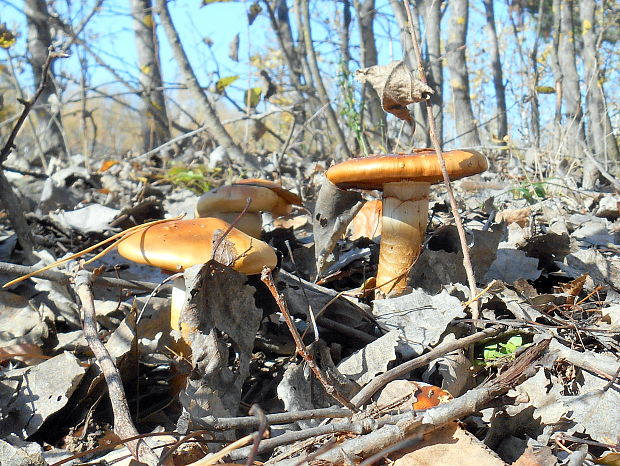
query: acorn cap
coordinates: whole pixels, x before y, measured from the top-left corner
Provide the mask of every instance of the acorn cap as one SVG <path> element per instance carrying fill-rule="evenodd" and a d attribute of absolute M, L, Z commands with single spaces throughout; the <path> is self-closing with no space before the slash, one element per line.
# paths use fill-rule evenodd
<path fill-rule="evenodd" d="M 411 154 L 404 154 L 382 155 L 351 159 L 333 166 L 328 169 L 326 173 L 327 178 L 338 187 L 342 189 L 353 188 L 382 190 L 385 183 L 409 181 L 427 182 L 433 184 L 441 182 L 443 178 L 440 166 L 435 151 L 431 149 L 420 149 Z M 488 163 L 484 155 L 475 151 L 454 150 L 443 153 L 447 170 L 451 180 L 455 180 L 464 177 L 480 173 L 488 169 Z"/>
<path fill-rule="evenodd" d="M 213 212 L 241 212 L 246 208 L 247 198 L 251 199 L 247 212 L 270 212 L 275 216 L 287 215 L 291 212 L 293 204 L 301 205 L 301 199 L 296 195 L 282 188 L 275 183 L 264 180 L 253 179 L 229 185 L 225 185 L 203 194 L 198 200 L 196 207 L 196 216 L 209 215 Z"/>
<path fill-rule="evenodd" d="M 180 272 L 194 265 L 204 263 L 212 259 L 214 242 L 219 244 L 215 260 L 222 262 L 219 257 L 227 257 L 232 262 L 225 264 L 246 275 L 259 274 L 265 265 L 271 269 L 276 266 L 277 258 L 274 250 L 269 245 L 234 228 L 220 241 L 221 237 L 231 225 L 222 220 L 214 218 L 200 218 L 188 220 L 180 220 L 156 224 L 128 235 L 119 242 L 118 251 L 120 255 L 135 262 L 155 266 L 170 271 Z"/>

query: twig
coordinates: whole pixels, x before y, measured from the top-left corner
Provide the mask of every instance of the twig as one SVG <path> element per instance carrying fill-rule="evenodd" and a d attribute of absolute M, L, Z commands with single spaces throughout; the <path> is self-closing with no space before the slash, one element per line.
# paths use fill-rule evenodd
<path fill-rule="evenodd" d="M 264 412 L 258 404 L 253 404 L 249 410 L 249 414 L 257 417 L 259 422 L 259 426 L 258 430 L 255 435 L 252 447 L 246 461 L 246 466 L 251 466 L 253 465 L 260 446 L 261 441 L 266 435 L 269 425 Z"/>
<path fill-rule="evenodd" d="M 465 269 L 470 290 L 470 298 L 476 297 L 477 292 L 476 281 L 472 266 L 466 237 L 461 218 L 458 209 L 443 156 L 439 140 L 437 136 L 434 116 L 431 102 L 428 98 L 425 102 L 427 110 L 429 131 L 437 157 L 439 161 L 445 184 L 448 194 L 452 211 L 459 236 L 461 248 L 463 253 L 463 265 Z M 416 33 L 413 27 L 413 19 L 410 6 L 408 1 L 403 1 L 407 13 L 409 29 L 415 52 L 418 65 L 418 72 L 420 81 L 427 85 L 426 76 L 424 70 L 420 47 Z M 472 319 L 479 319 L 479 305 L 478 301 L 472 301 L 471 306 Z"/>
<path fill-rule="evenodd" d="M 620 182 L 603 167 L 603 166 L 594 156 L 590 151 L 584 141 L 580 141 L 585 154 L 592 164 L 595 166 L 602 176 L 612 183 L 612 184 L 616 190 L 620 190 Z"/>
<path fill-rule="evenodd" d="M 34 261 L 32 236 L 27 222 L 24 216 L 23 210 L 19 207 L 20 203 L 19 199 L 13 190 L 2 170 L 0 170 L 0 201 L 6 211 L 17 236 L 20 244 L 28 261 Z M 15 139 L 24 123 L 34 104 L 43 91 L 49 78 L 49 69 L 53 60 L 56 58 L 68 56 L 63 53 L 50 51 L 42 68 L 42 78 L 40 83 L 33 96 L 27 100 L 19 99 L 24 107 L 11 132 L 0 152 L 0 168 L 9 155 L 15 147 Z"/>
<path fill-rule="evenodd" d="M 366 424 L 361 421 L 353 421 L 349 419 L 338 421 L 333 423 L 305 429 L 301 431 L 291 431 L 273 438 L 265 440 L 261 443 L 258 452 L 261 453 L 272 450 L 278 447 L 290 444 L 296 442 L 331 434 L 344 433 L 362 434 L 368 432 L 375 424 Z M 233 460 L 245 458 L 250 454 L 250 447 L 245 447 L 234 452 L 230 455 Z"/>
<path fill-rule="evenodd" d="M 423 435 L 436 429 L 449 422 L 465 417 L 486 407 L 494 400 L 533 375 L 538 369 L 535 363 L 547 349 L 550 339 L 542 341 L 523 352 L 508 369 L 494 379 L 477 388 L 470 390 L 463 395 L 451 401 L 423 411 L 410 411 L 403 414 L 388 416 L 388 422 L 382 419 L 378 420 L 377 425 L 382 427 L 372 429 L 370 433 L 343 442 L 337 448 L 318 456 L 316 460 L 338 463 L 344 460 L 349 456 L 360 455 L 367 457 L 385 450 L 395 443 L 406 437 Z M 287 462 L 281 462 L 277 465 L 293 464 L 299 458 L 294 458 Z"/>
<path fill-rule="evenodd" d="M 310 410 L 269 414 L 266 415 L 266 419 L 269 424 L 285 424 L 295 422 L 301 420 L 315 419 L 338 418 L 349 417 L 353 414 L 351 410 L 344 408 L 333 407 L 329 408 L 322 408 Z M 200 419 L 200 426 L 209 431 L 214 430 L 220 431 L 238 429 L 246 429 L 257 428 L 259 425 L 259 420 L 254 416 L 247 416 L 243 417 L 221 418 L 205 417 Z"/>
<path fill-rule="evenodd" d="M 286 322 L 290 332 L 295 342 L 296 348 L 296 352 L 304 359 L 311 369 L 328 394 L 344 406 L 354 411 L 358 411 L 356 407 L 340 393 L 338 389 L 328 382 L 325 376 L 314 360 L 313 356 L 309 353 L 300 336 L 288 311 L 286 303 L 283 297 L 277 290 L 270 271 L 266 266 L 261 275 L 261 279 L 267 286 L 275 300 Z"/>
<path fill-rule="evenodd" d="M 83 330 L 85 338 L 94 355 L 101 370 L 105 377 L 111 402 L 114 418 L 114 432 L 122 439 L 139 435 L 132 421 L 120 374 L 104 344 L 98 338 L 96 316 L 92 291 L 93 274 L 85 270 L 79 270 L 75 275 L 74 287 L 82 304 L 83 314 Z M 159 458 L 155 452 L 142 440 L 126 441 L 126 445 L 136 460 L 152 465 L 158 464 Z M 171 465 L 173 461 L 169 460 L 166 464 Z"/>
<path fill-rule="evenodd" d="M 100 286 L 131 289 L 143 291 L 152 291 L 158 288 L 165 289 L 165 287 L 161 287 L 156 283 L 142 281 L 128 280 L 99 276 L 93 286 Z M 37 271 L 39 267 L 30 267 L 16 264 L 0 262 L 0 274 L 4 274 L 17 277 L 31 274 Z M 49 270 L 38 274 L 37 273 L 36 278 L 44 279 L 66 285 L 71 282 L 71 276 L 62 272 Z"/>
<path fill-rule="evenodd" d="M 27 117 L 32 107 L 43 91 L 49 78 L 49 69 L 54 59 L 68 57 L 68 54 L 62 52 L 50 51 L 42 68 L 42 78 L 40 83 L 33 96 L 27 100 L 20 100 L 20 102 L 24 107 L 22 113 L 13 128 L 5 144 L 0 152 L 0 164 L 4 163 L 4 162 L 15 146 L 14 142 L 16 137 Z"/>
<path fill-rule="evenodd" d="M 493 327 L 463 338 L 456 340 L 442 343 L 429 352 L 395 367 L 375 378 L 354 396 L 351 401 L 355 407 L 359 408 L 361 406 L 380 389 L 388 383 L 406 375 L 413 370 L 429 363 L 435 359 L 455 350 L 464 348 L 477 342 L 496 336 L 504 331 L 506 327 Z"/>

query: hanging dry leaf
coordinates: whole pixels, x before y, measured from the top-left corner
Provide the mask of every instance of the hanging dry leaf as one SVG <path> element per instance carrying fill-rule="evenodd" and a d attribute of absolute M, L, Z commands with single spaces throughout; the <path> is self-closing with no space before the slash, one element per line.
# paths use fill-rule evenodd
<path fill-rule="evenodd" d="M 406 67 L 403 61 L 393 61 L 389 65 L 374 66 L 367 68 L 361 69 L 356 72 L 356 79 L 363 83 L 367 82 L 371 84 L 381 99 L 384 111 L 391 113 L 400 119 L 413 125 L 413 120 L 407 108 L 409 104 L 423 101 L 429 98 L 434 92 L 431 88 L 413 77 L 411 73 Z"/>
<path fill-rule="evenodd" d="M 230 59 L 236 62 L 240 61 L 239 60 L 239 55 L 238 57 L 239 52 L 240 38 L 239 34 L 236 34 L 232 40 L 229 45 L 229 53 L 228 55 Z"/>
<path fill-rule="evenodd" d="M 247 13 L 248 21 L 248 25 L 252 25 L 258 15 L 262 12 L 262 8 L 256 0 L 250 7 Z"/>

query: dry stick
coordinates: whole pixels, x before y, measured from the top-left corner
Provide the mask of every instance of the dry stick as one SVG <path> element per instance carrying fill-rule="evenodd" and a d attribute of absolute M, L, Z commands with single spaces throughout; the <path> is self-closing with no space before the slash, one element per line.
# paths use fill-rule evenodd
<path fill-rule="evenodd" d="M 109 277 L 99 277 L 93 286 L 103 286 L 117 288 L 124 288 L 145 291 L 153 291 L 159 287 L 160 290 L 165 288 L 159 286 L 159 284 L 150 282 L 120 279 Z M 18 277 L 26 275 L 31 275 L 40 268 L 26 266 L 4 262 L 0 262 L 0 274 Z M 37 273 L 36 278 L 44 279 L 66 285 L 71 282 L 71 276 L 63 272 L 48 270 L 48 271 Z"/>
<path fill-rule="evenodd" d="M 316 364 L 313 357 L 308 351 L 301 338 L 288 311 L 286 303 L 283 297 L 277 290 L 269 268 L 264 267 L 261 276 L 261 280 L 266 284 L 275 300 L 286 322 L 290 332 L 295 342 L 296 348 L 296 352 L 304 359 L 311 369 L 328 394 L 344 406 L 356 412 L 357 408 L 339 392 L 337 388 L 330 384 L 321 370 Z"/>
<path fill-rule="evenodd" d="M 432 105 L 429 98 L 425 102 L 427 110 L 429 130 L 435 151 L 440 164 L 445 186 L 447 190 L 455 223 L 459 236 L 461 247 L 463 254 L 463 265 L 465 269 L 470 290 L 470 299 L 477 295 L 476 281 L 473 270 L 469 253 L 465 232 L 451 185 L 445 162 L 437 135 Z M 413 27 L 413 19 L 410 7 L 409 2 L 405 0 L 404 3 L 408 18 L 408 24 L 418 64 L 418 70 L 419 78 L 423 83 L 427 85 L 422 59 L 420 47 L 416 33 Z M 479 319 L 479 306 L 477 301 L 473 301 L 471 305 L 472 319 Z"/>
<path fill-rule="evenodd" d="M 429 352 L 395 367 L 375 378 L 354 396 L 351 401 L 356 408 L 360 407 L 380 389 L 388 383 L 399 378 L 404 376 L 413 370 L 429 363 L 435 359 L 457 349 L 461 349 L 469 346 L 477 342 L 496 336 L 504 331 L 506 327 L 493 327 L 481 331 L 472 335 L 456 340 L 442 343 Z"/>
<path fill-rule="evenodd" d="M 132 421 L 120 374 L 104 344 L 98 338 L 96 316 L 92 291 L 93 274 L 85 270 L 81 270 L 76 273 L 74 286 L 82 304 L 83 314 L 83 330 L 85 338 L 94 355 L 101 370 L 105 377 L 111 402 L 114 418 L 114 432 L 122 439 L 135 436 L 139 434 Z M 136 460 L 152 465 L 158 464 L 159 458 L 155 452 L 142 440 L 126 441 L 126 445 Z M 171 460 L 166 464 L 172 464 Z"/>
<path fill-rule="evenodd" d="M 400 440 L 407 437 L 423 435 L 436 429 L 447 423 L 470 415 L 488 406 L 497 398 L 535 374 L 538 368 L 535 363 L 547 350 L 550 340 L 546 339 L 524 351 L 507 370 L 494 379 L 478 387 L 451 401 L 423 411 L 410 411 L 403 414 L 388 417 L 389 423 L 385 422 L 381 419 L 377 420 L 378 429 L 373 429 L 370 433 L 342 442 L 339 447 L 317 457 L 317 461 L 339 462 L 345 459 L 350 455 L 362 455 L 367 457 L 383 451 Z M 294 458 L 288 462 L 276 463 L 283 465 L 293 464 Z"/>
<path fill-rule="evenodd" d="M 349 417 L 354 413 L 346 408 L 333 407 L 299 411 L 267 414 L 266 419 L 269 424 L 285 424 L 295 422 L 301 420 L 315 419 L 340 418 Z M 206 417 L 202 419 L 200 424 L 204 431 L 221 431 L 237 429 L 247 429 L 256 428 L 260 425 L 258 418 L 254 416 L 245 416 L 243 417 L 217 418 Z"/>
<path fill-rule="evenodd" d="M 251 450 L 246 460 L 246 466 L 252 466 L 258 452 L 261 441 L 266 435 L 269 425 L 265 414 L 258 404 L 253 404 L 249 410 L 249 414 L 257 417 L 259 421 L 259 426 L 258 430 L 255 434 L 255 436 Z"/>
<path fill-rule="evenodd" d="M 19 243 L 23 250 L 28 260 L 34 260 L 33 251 L 33 244 L 31 232 L 22 210 L 19 208 L 20 202 L 3 172 L 3 170 L 0 170 L 0 201 L 6 211 L 18 238 Z M 21 114 L 15 124 L 6 142 L 0 151 L 0 168 L 15 147 L 15 139 L 26 119 L 36 101 L 43 91 L 49 78 L 49 69 L 54 58 L 66 57 L 67 54 L 50 51 L 42 68 L 42 78 L 40 83 L 33 96 L 29 100 L 18 99 L 24 107 Z"/>

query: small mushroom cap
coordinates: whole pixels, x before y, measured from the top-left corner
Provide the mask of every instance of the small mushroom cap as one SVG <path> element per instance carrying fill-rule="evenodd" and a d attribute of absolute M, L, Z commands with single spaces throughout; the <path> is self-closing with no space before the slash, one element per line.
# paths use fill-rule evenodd
<path fill-rule="evenodd" d="M 380 155 L 351 159 L 333 166 L 328 169 L 326 173 L 327 178 L 338 187 L 342 189 L 350 188 L 382 190 L 385 183 L 408 181 L 428 182 L 432 184 L 441 182 L 443 178 L 438 160 L 435 151 L 431 149 L 420 149 L 411 154 Z M 475 151 L 454 150 L 443 153 L 449 177 L 453 180 L 483 172 L 488 169 L 488 163 L 484 155 Z"/>
<path fill-rule="evenodd" d="M 288 190 L 283 188 L 280 184 L 273 181 L 255 178 L 251 178 L 249 179 L 245 179 L 238 181 L 232 184 L 242 184 L 247 185 L 260 186 L 268 188 L 275 192 L 282 198 L 290 204 L 295 205 L 302 206 L 303 204 L 302 200 L 300 196 Z"/>
<path fill-rule="evenodd" d="M 291 212 L 292 204 L 301 204 L 301 199 L 296 195 L 283 189 L 275 183 L 264 180 L 253 179 L 229 185 L 225 185 L 205 193 L 199 198 L 196 208 L 196 216 L 202 216 L 211 215 L 211 212 L 241 212 L 246 208 L 247 198 L 251 199 L 247 212 L 270 212 L 275 216 L 287 215 Z"/>
<path fill-rule="evenodd" d="M 271 269 L 276 266 L 277 258 L 274 250 L 269 245 L 234 228 L 219 242 L 230 225 L 222 220 L 214 218 L 201 218 L 188 220 L 180 220 L 156 224 L 131 234 L 121 240 L 118 246 L 119 255 L 135 262 L 155 266 L 170 271 L 180 272 L 194 265 L 204 263 L 213 258 L 213 245 L 219 243 L 215 259 L 222 263 L 225 257 L 227 264 L 239 272 L 248 275 L 259 274 L 265 265 Z"/>

